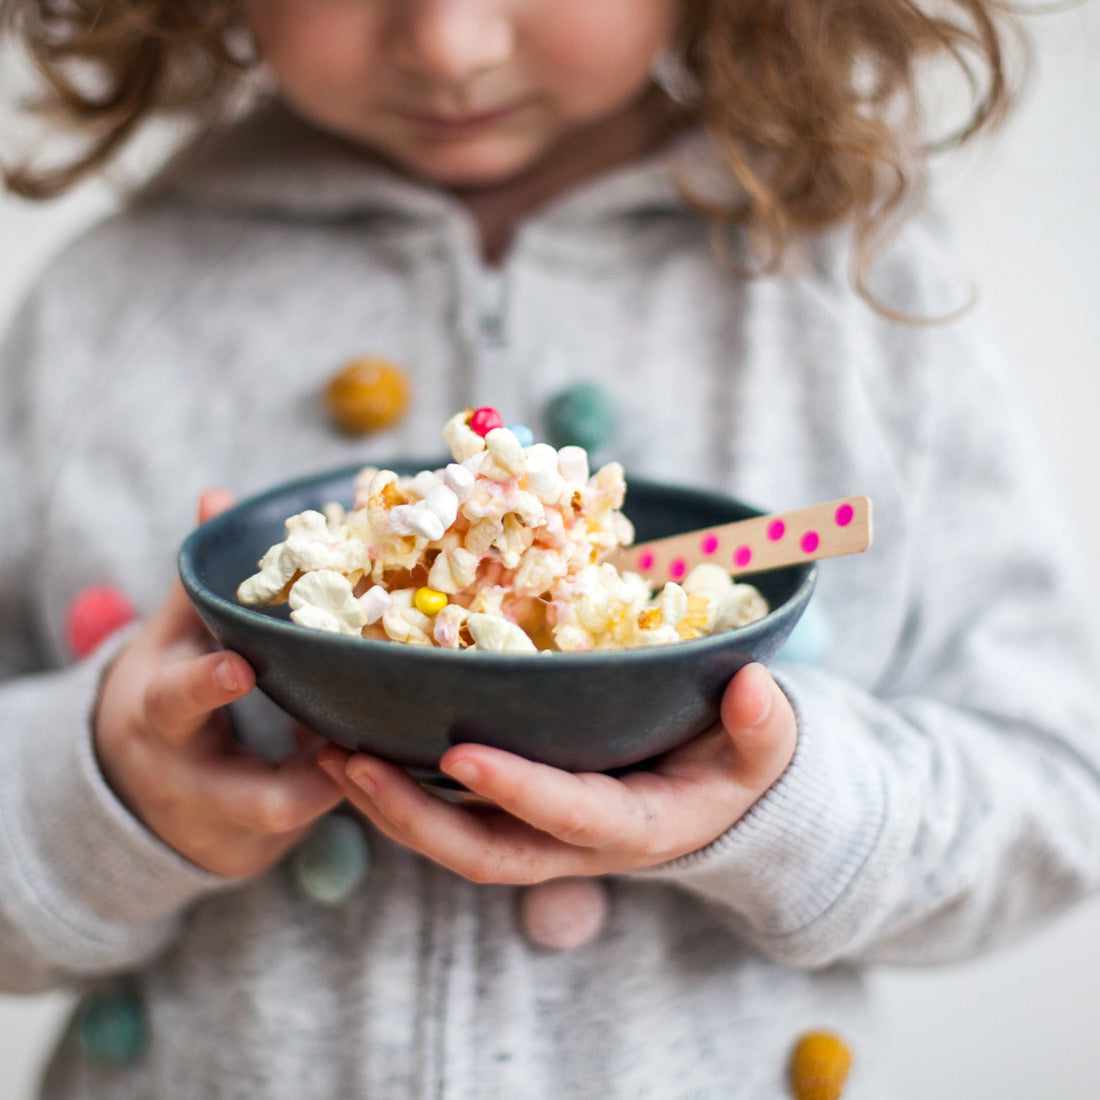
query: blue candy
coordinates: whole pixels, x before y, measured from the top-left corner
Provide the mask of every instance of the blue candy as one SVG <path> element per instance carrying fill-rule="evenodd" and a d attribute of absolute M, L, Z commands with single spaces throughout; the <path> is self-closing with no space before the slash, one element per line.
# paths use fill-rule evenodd
<path fill-rule="evenodd" d="M 526 447 L 531 446 L 534 442 L 534 435 L 531 429 L 525 425 L 519 424 L 507 425 L 507 428 L 514 434 L 522 447 Z"/>
<path fill-rule="evenodd" d="M 366 877 L 370 861 L 369 844 L 361 826 L 345 814 L 330 814 L 318 820 L 310 832 L 295 850 L 291 858 L 291 866 L 299 888 L 309 897 L 323 904 L 332 905 L 342 903 L 355 892 Z"/>
<path fill-rule="evenodd" d="M 142 1005 L 133 995 L 119 991 L 91 994 L 79 1007 L 75 1022 L 76 1032 L 81 1048 L 89 1059 L 106 1066 L 123 1066 L 135 1060 L 143 1050 L 147 1039 L 146 1019 Z"/>

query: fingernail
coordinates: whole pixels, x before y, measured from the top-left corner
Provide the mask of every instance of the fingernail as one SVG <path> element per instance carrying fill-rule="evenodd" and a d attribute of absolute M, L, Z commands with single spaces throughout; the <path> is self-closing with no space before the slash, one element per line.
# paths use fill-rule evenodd
<path fill-rule="evenodd" d="M 467 786 L 474 786 L 480 778 L 480 770 L 476 764 L 468 760 L 458 760 L 446 767 L 445 771 L 450 777 Z"/>
<path fill-rule="evenodd" d="M 347 768 L 347 776 L 372 799 L 377 793 L 377 784 L 369 766 L 362 762 L 351 762 Z"/>
<path fill-rule="evenodd" d="M 344 779 L 344 769 L 338 761 L 328 756 L 318 755 L 316 761 L 320 768 L 334 780 L 339 783 Z"/>
<path fill-rule="evenodd" d="M 231 659 L 225 658 L 219 663 L 215 673 L 218 684 L 225 690 L 231 692 L 238 692 L 240 688 L 240 681 Z"/>

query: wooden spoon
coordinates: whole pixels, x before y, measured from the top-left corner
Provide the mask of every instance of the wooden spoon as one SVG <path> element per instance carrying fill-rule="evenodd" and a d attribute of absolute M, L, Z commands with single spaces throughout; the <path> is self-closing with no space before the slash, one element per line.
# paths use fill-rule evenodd
<path fill-rule="evenodd" d="M 620 548 L 605 558 L 621 569 L 639 573 L 660 584 L 670 580 L 679 582 L 694 566 L 708 561 L 723 566 L 734 577 L 798 563 L 863 552 L 872 542 L 871 501 L 864 495 L 855 495 L 780 513 L 764 515 Z"/>

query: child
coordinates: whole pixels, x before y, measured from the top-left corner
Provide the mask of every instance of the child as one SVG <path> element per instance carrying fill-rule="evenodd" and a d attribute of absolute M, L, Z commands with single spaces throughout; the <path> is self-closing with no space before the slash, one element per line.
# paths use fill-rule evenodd
<path fill-rule="evenodd" d="M 1049 507 L 1049 486 L 995 356 L 976 332 L 928 214 L 895 221 L 919 187 L 913 74 L 924 61 L 957 50 L 987 79 L 973 127 L 995 119 L 1006 102 L 999 31 L 985 0 L 957 0 L 937 20 L 898 0 L 772 4 L 753 0 L 243 0 L 243 4 L 109 0 L 70 7 L 6 0 L 7 29 L 37 56 L 54 107 L 83 125 L 90 144 L 68 164 L 11 166 L 9 185 L 26 194 L 51 195 L 111 159 L 136 125 L 173 106 L 204 113 L 229 102 L 237 68 L 262 71 L 271 93 L 197 140 L 120 214 L 72 246 L 29 297 L 3 349 L 0 605 L 0 984 L 10 992 L 72 986 L 86 996 L 44 1079 L 47 1097 L 806 1097 L 804 1061 L 824 1049 L 829 1096 L 889 1096 L 861 983 L 867 965 L 959 959 L 1009 940 L 1093 890 L 1100 875 L 1098 675 L 1077 572 Z M 540 432 L 556 399 L 596 381 L 618 424 L 601 449 L 640 476 L 697 484 L 778 509 L 861 491 L 875 500 L 877 536 L 872 552 L 823 567 L 813 607 L 827 639 L 807 661 L 745 668 L 724 693 L 721 726 L 639 773 L 571 776 L 477 744 L 452 747 L 441 767 L 499 810 L 440 800 L 386 762 L 310 741 L 272 760 L 273 727 L 241 730 L 263 753 L 237 747 L 224 707 L 249 695 L 254 673 L 238 655 L 214 652 L 172 573 L 198 499 L 208 515 L 229 499 L 313 468 L 438 454 L 440 426 L 457 407 L 491 405 Z M 359 355 L 398 364 L 413 393 L 404 417 L 363 438 L 334 431 L 321 398 L 330 375 Z M 133 604 L 140 620 L 97 646 L 86 636 L 88 591 Z M 328 837 L 326 880 L 301 853 Z"/>

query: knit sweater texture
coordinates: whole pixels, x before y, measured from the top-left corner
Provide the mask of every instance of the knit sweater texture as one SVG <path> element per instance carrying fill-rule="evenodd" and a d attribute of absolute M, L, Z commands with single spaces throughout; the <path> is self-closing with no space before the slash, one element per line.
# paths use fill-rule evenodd
<path fill-rule="evenodd" d="M 783 1100 L 792 1043 L 809 1028 L 837 1031 L 855 1053 L 845 1100 L 883 1100 L 891 1094 L 862 980 L 869 966 L 953 962 L 1011 941 L 1096 888 L 1100 876 L 1100 682 L 1086 590 L 1051 480 L 998 356 L 972 312 L 933 324 L 901 324 L 872 309 L 850 286 L 851 234 L 844 229 L 807 239 L 783 273 L 750 277 L 716 257 L 709 225 L 679 198 L 675 172 L 709 163 L 700 135 L 568 193 L 523 223 L 499 266 L 481 261 L 472 220 L 455 200 L 374 165 L 272 106 L 197 145 L 133 204 L 68 247 L 29 294 L 0 353 L 0 987 L 6 991 L 129 989 L 143 1004 L 150 1041 L 135 1063 L 110 1069 L 85 1058 L 71 1032 L 63 1038 L 42 1088 L 48 1098 L 172 1098 L 720 1098 Z M 78 661 L 65 648 L 65 613 L 75 593 L 94 584 L 120 587 L 144 616 L 163 599 L 202 491 L 219 484 L 243 496 L 294 476 L 341 465 L 439 457 L 443 421 L 462 406 L 493 405 L 540 436 L 546 402 L 580 381 L 596 381 L 614 402 L 618 434 L 596 460 L 619 459 L 631 475 L 727 492 L 770 511 L 863 492 L 875 502 L 876 542 L 865 555 L 824 563 L 812 607 L 824 641 L 810 660 L 773 666 L 799 717 L 798 748 L 789 769 L 742 820 L 704 850 L 648 871 L 608 877 L 609 921 L 590 945 L 558 953 L 531 945 L 517 923 L 517 888 L 471 884 L 367 830 L 373 857 L 368 880 L 346 903 L 326 906 L 301 894 L 285 863 L 247 881 L 215 878 L 168 849 L 118 802 L 96 767 L 89 722 L 102 669 L 123 638 Z M 873 290 L 887 306 L 923 317 L 952 315 L 968 296 L 930 215 L 913 218 L 873 268 Z M 349 439 L 330 428 L 320 395 L 327 378 L 355 355 L 380 355 L 406 370 L 415 394 L 405 419 L 377 436 Z M 733 257 L 750 262 L 741 238 L 731 235 Z"/>

